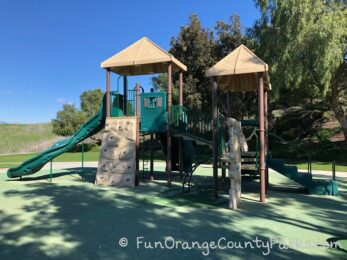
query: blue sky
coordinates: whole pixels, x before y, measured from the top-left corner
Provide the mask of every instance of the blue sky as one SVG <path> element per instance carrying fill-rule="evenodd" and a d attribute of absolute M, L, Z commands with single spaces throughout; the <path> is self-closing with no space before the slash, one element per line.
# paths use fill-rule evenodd
<path fill-rule="evenodd" d="M 74 103 L 78 108 L 79 104 L 79 95 L 85 90 L 97 88 L 105 89 L 105 71 L 100 68 L 100 62 L 131 44 L 145 35 L 165 49 L 169 48 L 170 37 L 178 35 L 180 27 L 187 24 L 189 15 L 196 13 L 204 26 L 213 28 L 217 20 L 227 20 L 231 14 L 236 13 L 240 15 L 244 27 L 252 26 L 259 13 L 256 9 L 252 0 L 177 0 L 173 1 L 155 0 L 112 0 L 73 0 L 0 0 L 0 121 L 23 123 L 47 122 L 54 118 L 57 111 L 61 109 L 64 102 Z M 129 83 L 131 87 L 137 80 L 146 88 L 150 87 L 148 77 L 131 77 Z M 112 79 L 112 88 L 116 89 L 116 75 Z"/>

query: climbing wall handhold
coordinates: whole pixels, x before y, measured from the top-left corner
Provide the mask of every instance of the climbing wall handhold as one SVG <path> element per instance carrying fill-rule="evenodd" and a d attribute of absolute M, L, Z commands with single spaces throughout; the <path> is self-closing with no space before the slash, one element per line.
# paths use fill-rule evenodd
<path fill-rule="evenodd" d="M 136 118 L 130 118 L 108 118 L 107 120 L 101 148 L 98 168 L 95 183 L 98 185 L 102 185 L 122 187 L 127 186 L 132 188 L 135 184 L 135 170 L 136 166 L 135 157 L 135 142 L 136 130 L 135 126 L 136 122 Z"/>

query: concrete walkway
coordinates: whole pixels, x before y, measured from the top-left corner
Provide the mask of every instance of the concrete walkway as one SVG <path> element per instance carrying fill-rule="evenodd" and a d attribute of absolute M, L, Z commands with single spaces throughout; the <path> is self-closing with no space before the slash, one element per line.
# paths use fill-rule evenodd
<path fill-rule="evenodd" d="M 77 168 L 81 167 L 81 162 L 53 162 L 53 169 L 62 169 L 73 168 Z M 332 172 L 330 171 L 313 170 L 313 177 L 320 178 L 332 178 Z M 336 178 L 338 179 L 347 180 L 347 172 L 343 172 L 337 171 L 336 174 Z M 84 166 L 87 167 L 97 167 L 99 162 L 95 161 L 87 161 L 89 162 L 84 162 Z M 202 168 L 212 168 L 212 165 L 208 164 L 203 164 L 199 166 Z M 166 162 L 156 161 L 155 162 L 155 166 L 158 165 L 163 166 Z M 0 168 L 0 174 L 5 173 L 6 173 L 8 168 Z M 46 170 L 50 168 L 50 164 L 48 163 L 41 169 Z M 308 169 L 299 169 L 299 171 L 305 172 Z M 274 170 L 270 170 L 270 174 L 272 171 Z M 141 168 L 142 164 L 140 164 Z"/>
<path fill-rule="evenodd" d="M 53 169 L 60 169 L 73 168 L 77 168 L 82 166 L 81 162 L 53 162 Z M 98 166 L 98 162 L 97 161 L 93 161 L 91 162 L 84 162 L 84 167 L 96 167 Z M 45 170 L 50 169 L 50 163 L 48 163 L 41 169 Z M 1 168 L 0 170 L 0 174 L 2 173 L 6 173 L 8 168 Z"/>

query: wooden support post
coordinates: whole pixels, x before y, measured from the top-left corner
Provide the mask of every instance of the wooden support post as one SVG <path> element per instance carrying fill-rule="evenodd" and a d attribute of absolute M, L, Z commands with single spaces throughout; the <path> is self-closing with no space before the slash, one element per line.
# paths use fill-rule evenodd
<path fill-rule="evenodd" d="M 183 138 L 180 137 L 179 140 L 179 175 L 181 180 L 183 177 L 183 161 L 184 157 L 183 150 Z M 184 72 L 180 71 L 179 76 L 179 105 L 183 106 L 183 73 Z"/>
<path fill-rule="evenodd" d="M 213 121 L 212 132 L 213 154 L 213 182 L 214 198 L 217 199 L 218 197 L 218 110 L 217 106 L 218 102 L 217 97 L 217 83 L 215 78 L 212 78 L 212 83 L 211 81 L 212 87 L 212 117 Z"/>
<path fill-rule="evenodd" d="M 260 174 L 260 201 L 264 203 L 265 203 L 265 196 L 266 198 L 265 191 L 265 138 L 264 131 L 265 133 L 264 124 L 264 88 L 263 77 L 263 73 L 259 73 L 258 76 L 258 85 L 259 107 L 259 139 L 259 158 L 260 164 L 259 168 Z"/>
<path fill-rule="evenodd" d="M 139 169 L 140 151 L 140 87 L 139 83 L 136 83 L 135 91 L 136 93 L 136 164 L 135 181 L 135 185 L 138 186 L 139 184 Z"/>
<path fill-rule="evenodd" d="M 227 93 L 227 118 L 230 118 L 231 116 L 231 93 L 229 90 Z"/>
<path fill-rule="evenodd" d="M 123 79 L 123 113 L 126 117 L 127 115 L 127 97 L 128 85 L 127 76 L 124 76 Z"/>
<path fill-rule="evenodd" d="M 184 72 L 180 71 L 179 76 L 179 104 L 182 105 L 183 105 L 183 73 Z"/>
<path fill-rule="evenodd" d="M 265 163 L 265 172 L 266 190 L 266 194 L 267 194 L 269 187 L 269 169 L 267 164 L 268 158 L 268 91 L 266 88 L 264 91 L 264 111 L 265 129 Z"/>
<path fill-rule="evenodd" d="M 154 140 L 153 135 L 155 134 L 151 133 L 150 136 L 150 180 L 154 180 L 153 170 L 154 168 L 154 160 L 153 162 L 154 157 L 153 154 L 154 156 L 153 138 Z"/>
<path fill-rule="evenodd" d="M 226 96 L 227 100 L 226 104 L 227 108 L 227 118 L 231 118 L 231 94 L 229 90 L 227 93 L 226 91 Z M 222 163 L 223 168 L 222 169 L 222 179 L 225 180 L 226 176 L 226 167 L 224 167 L 228 165 L 228 163 Z"/>
<path fill-rule="evenodd" d="M 110 117 L 110 70 L 109 67 L 106 71 L 106 117 Z"/>
<path fill-rule="evenodd" d="M 169 62 L 168 67 L 168 72 L 167 76 L 168 80 L 167 93 L 167 110 L 168 114 L 167 135 L 167 155 L 166 162 L 167 180 L 167 184 L 170 188 L 171 186 L 171 182 L 172 162 L 172 137 L 171 124 L 171 120 L 172 114 L 171 116 L 172 96 L 172 66 L 171 62 Z"/>

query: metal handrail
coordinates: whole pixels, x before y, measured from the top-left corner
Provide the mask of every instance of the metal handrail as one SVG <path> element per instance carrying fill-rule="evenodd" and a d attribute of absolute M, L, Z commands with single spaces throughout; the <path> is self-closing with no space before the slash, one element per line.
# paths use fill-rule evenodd
<path fill-rule="evenodd" d="M 204 139 L 210 142 L 212 141 L 212 121 L 210 116 L 206 114 L 198 113 L 191 111 L 185 107 L 181 105 L 172 105 L 172 119 L 171 123 L 174 131 L 178 131 L 179 133 L 183 133 L 192 135 L 198 137 L 198 139 Z"/>
<path fill-rule="evenodd" d="M 136 103 L 135 100 L 135 91 L 133 90 L 128 90 L 127 93 L 127 100 L 123 100 L 123 104 L 125 101 L 125 105 L 127 106 L 127 115 L 125 116 L 135 116 Z M 120 91 L 110 91 L 110 96 L 111 100 L 110 105 L 111 107 L 115 107 L 123 111 L 123 107 L 121 107 L 120 96 L 122 95 L 118 92 Z"/>
<path fill-rule="evenodd" d="M 171 122 L 173 130 L 179 133 L 187 134 L 195 137 L 200 140 L 205 141 L 212 144 L 212 135 L 213 123 L 211 119 L 211 115 L 203 113 L 198 113 L 187 108 L 181 105 L 173 105 L 171 110 L 172 116 Z M 223 154 L 224 142 L 224 133 L 225 129 L 222 123 L 223 118 L 219 112 L 218 117 L 218 127 L 219 141 L 218 139 L 219 147 L 219 155 Z"/>
<path fill-rule="evenodd" d="M 259 138 L 257 132 L 255 132 L 254 135 L 256 139 L 256 168 L 259 169 Z"/>

